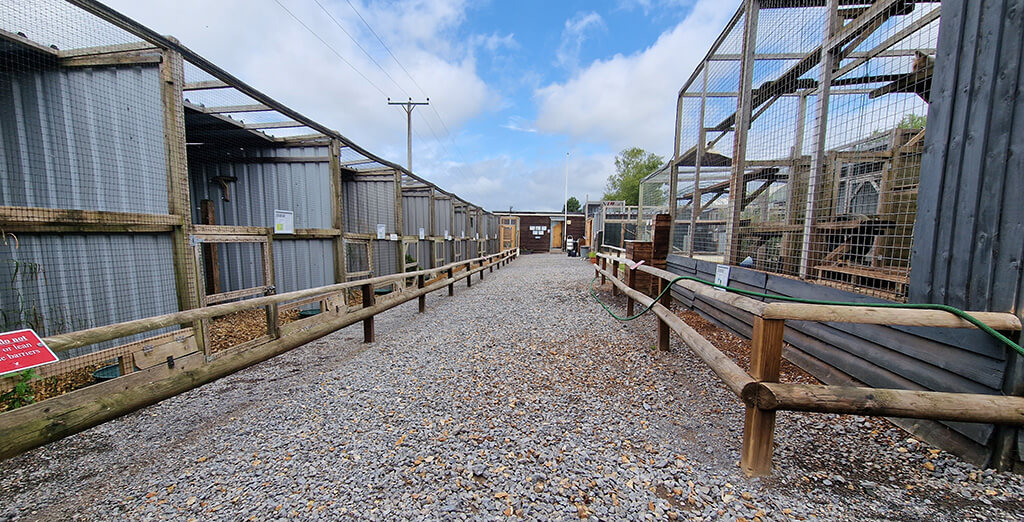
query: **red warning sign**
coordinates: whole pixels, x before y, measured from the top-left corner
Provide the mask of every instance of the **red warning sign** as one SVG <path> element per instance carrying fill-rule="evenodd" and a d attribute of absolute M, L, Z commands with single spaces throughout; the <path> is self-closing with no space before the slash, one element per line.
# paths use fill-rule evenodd
<path fill-rule="evenodd" d="M 0 333 L 0 375 L 20 371 L 58 361 L 57 356 L 47 347 L 32 329 Z"/>

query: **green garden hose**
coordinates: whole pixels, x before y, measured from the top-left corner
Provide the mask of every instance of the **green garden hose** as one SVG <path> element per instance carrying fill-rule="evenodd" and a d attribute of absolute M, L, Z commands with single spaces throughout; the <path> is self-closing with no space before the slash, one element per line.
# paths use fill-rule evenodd
<path fill-rule="evenodd" d="M 1020 345 L 963 310 L 951 306 L 938 304 L 867 303 L 863 303 L 832 301 L 800 298 L 762 293 L 726 286 L 692 276 L 680 276 L 672 279 L 652 302 L 649 306 L 633 316 L 623 317 L 619 316 L 600 300 L 594 287 L 594 281 L 598 278 L 596 274 L 590 285 L 590 291 L 595 300 L 614 318 L 621 321 L 630 321 L 638 318 L 648 312 L 671 288 L 675 283 L 681 280 L 691 280 L 728 291 L 748 296 L 766 298 L 782 301 L 810 304 L 856 307 L 869 307 L 903 309 L 932 310 L 944 311 L 953 314 L 974 325 L 1003 344 L 1024 355 L 1024 348 Z"/>

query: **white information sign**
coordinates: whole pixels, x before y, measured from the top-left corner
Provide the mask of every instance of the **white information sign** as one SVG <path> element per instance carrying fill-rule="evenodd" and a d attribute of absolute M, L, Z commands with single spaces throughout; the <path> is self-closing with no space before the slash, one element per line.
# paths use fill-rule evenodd
<path fill-rule="evenodd" d="M 391 241 L 396 241 L 398 240 L 398 236 L 396 233 L 392 233 L 389 238 L 390 238 Z"/>
<path fill-rule="evenodd" d="M 729 282 L 730 272 L 730 266 L 726 265 L 718 264 L 716 268 L 715 283 L 719 285 L 727 286 Z M 725 291 L 725 289 L 721 288 L 715 288 L 721 291 Z"/>
<path fill-rule="evenodd" d="M 425 229 L 421 227 L 421 228 L 418 229 L 418 236 L 420 240 L 426 239 L 425 238 Z"/>
<path fill-rule="evenodd" d="M 278 234 L 294 234 L 294 215 L 292 211 L 274 209 L 274 232 Z"/>
<path fill-rule="evenodd" d="M 382 240 L 386 238 L 386 225 L 384 224 L 377 224 L 376 228 L 377 232 L 377 239 L 378 239 Z"/>

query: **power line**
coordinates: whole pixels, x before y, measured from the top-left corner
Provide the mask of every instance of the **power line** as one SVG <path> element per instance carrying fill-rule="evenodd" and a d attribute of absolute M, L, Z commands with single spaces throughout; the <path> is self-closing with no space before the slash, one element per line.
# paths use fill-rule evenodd
<path fill-rule="evenodd" d="M 278 0 L 273 1 L 278 5 L 311 34 L 327 47 L 341 60 L 360 76 L 369 84 L 379 91 L 381 95 L 386 97 L 386 93 L 350 62 L 341 55 L 337 50 L 321 37 L 286 7 Z"/>
<path fill-rule="evenodd" d="M 359 48 L 388 78 L 394 85 L 408 97 L 408 93 L 383 67 L 340 23 L 322 4 L 319 0 L 313 0 L 331 19 Z M 392 58 L 420 91 L 425 96 L 425 92 L 415 79 L 391 51 L 387 45 L 349 0 L 349 5 L 367 28 L 377 39 Z M 446 154 L 451 154 L 438 133 L 428 119 L 423 119 L 435 141 L 439 143 Z M 435 107 L 431 106 L 431 108 L 442 125 L 451 142 L 451 133 Z M 460 156 L 462 151 L 457 151 Z"/>
<path fill-rule="evenodd" d="M 332 20 L 334 24 L 346 34 L 357 46 L 377 67 L 402 93 L 409 97 L 408 93 L 382 66 L 357 40 L 340 23 L 323 5 L 319 0 L 313 0 L 328 17 Z"/>
<path fill-rule="evenodd" d="M 350 0 L 345 0 L 352 10 L 421 93 L 426 96 L 425 91 L 401 62 L 382 38 L 373 28 Z M 332 51 L 337 56 L 386 98 L 386 93 L 363 73 L 347 60 L 333 47 L 288 9 L 278 0 L 273 0 L 294 19 Z M 358 42 L 318 0 L 313 0 L 332 20 L 389 79 L 404 93 L 408 96 L 407 92 Z M 457 154 L 464 164 L 468 162 L 453 139 L 451 132 L 440 113 L 432 103 L 430 107 L 445 131 L 446 136 L 455 149 Z M 422 119 L 437 142 L 449 156 L 451 153 L 428 119 Z M 459 165 L 458 170 L 463 171 Z"/>
<path fill-rule="evenodd" d="M 420 91 L 423 96 L 427 96 L 424 90 L 415 79 L 397 58 L 384 41 L 376 32 L 361 14 L 356 7 L 352 4 L 351 0 L 346 0 L 346 1 L 350 7 L 368 29 L 377 39 L 383 47 L 410 79 L 413 83 Z"/>
<path fill-rule="evenodd" d="M 352 10 L 374 36 L 395 62 L 418 89 L 423 96 L 427 96 L 425 91 L 401 62 L 382 38 L 372 27 L 355 6 L 351 0 L 345 0 Z M 452 143 L 463 162 L 467 162 L 452 137 L 452 134 L 446 123 L 434 104 L 429 106 L 441 124 L 445 134 Z M 439 138 L 428 120 L 422 120 L 426 123 L 437 140 L 441 142 Z M 447 148 L 442 144 L 446 151 L 447 153 Z"/>
<path fill-rule="evenodd" d="M 383 96 L 387 96 L 385 92 L 330 44 L 278 0 L 273 1 L 306 30 L 316 38 L 341 60 Z M 352 36 L 324 7 L 318 0 L 313 0 L 320 8 L 324 10 L 332 20 L 384 73 L 403 93 L 408 93 L 401 86 Z M 400 67 L 422 93 L 422 88 L 411 75 L 408 71 L 397 59 L 383 41 L 350 2 L 348 3 L 371 32 L 377 38 Z M 435 140 L 449 156 L 450 152 L 431 124 L 428 119 L 423 119 Z M 448 134 L 449 141 L 451 141 L 450 132 L 439 113 L 434 109 L 436 115 Z M 456 143 L 452 142 L 462 160 L 466 164 L 465 158 L 457 148 Z"/>

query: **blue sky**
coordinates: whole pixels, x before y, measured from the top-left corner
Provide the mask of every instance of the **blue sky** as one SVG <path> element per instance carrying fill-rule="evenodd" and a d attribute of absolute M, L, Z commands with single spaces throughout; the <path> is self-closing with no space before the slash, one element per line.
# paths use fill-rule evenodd
<path fill-rule="evenodd" d="M 735 10 L 739 0 L 484 1 L 446 0 L 240 0 L 151 2 L 109 0 L 111 6 L 161 33 L 174 35 L 186 45 L 257 88 L 396 163 L 405 164 L 405 114 L 400 108 L 386 106 L 386 98 L 431 97 L 432 106 L 414 111 L 414 172 L 490 210 L 560 210 L 568 150 L 570 195 L 598 199 L 613 168 L 614 155 L 624 147 L 639 146 L 668 158 L 672 147 L 675 94 Z M 372 32 L 379 34 L 398 61 L 394 60 Z M 291 17 L 300 18 L 316 36 Z"/>

